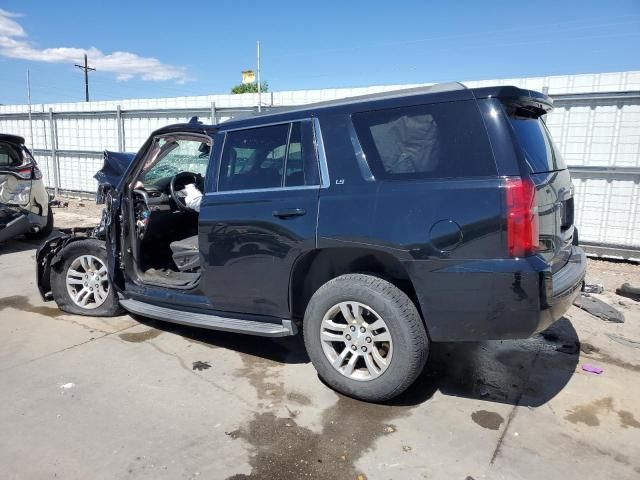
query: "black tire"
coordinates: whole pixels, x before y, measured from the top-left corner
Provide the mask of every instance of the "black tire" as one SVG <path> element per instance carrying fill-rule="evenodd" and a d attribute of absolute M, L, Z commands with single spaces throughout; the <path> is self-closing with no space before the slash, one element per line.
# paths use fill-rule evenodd
<path fill-rule="evenodd" d="M 308 355 L 321 378 L 331 387 L 348 396 L 372 402 L 382 402 L 397 396 L 409 387 L 423 370 L 428 355 L 429 341 L 424 325 L 415 305 L 408 296 L 394 285 L 380 278 L 363 274 L 346 274 L 331 280 L 318 289 L 312 297 L 306 309 L 303 328 L 304 340 Z M 360 302 L 370 307 L 383 319 L 387 326 L 393 342 L 393 355 L 388 367 L 379 377 L 364 381 L 357 380 L 347 377 L 334 368 L 323 350 L 320 336 L 322 320 L 327 312 L 341 302 Z"/>
<path fill-rule="evenodd" d="M 54 220 L 53 211 L 49 205 L 47 217 L 47 221 L 44 227 L 42 227 L 39 231 L 35 232 L 29 232 L 25 233 L 25 238 L 32 240 L 42 240 L 47 238 L 52 233 L 54 225 Z"/>
<path fill-rule="evenodd" d="M 102 304 L 94 308 L 84 308 L 74 302 L 67 289 L 66 279 L 68 270 L 74 261 L 79 257 L 83 255 L 92 255 L 107 265 L 107 252 L 104 242 L 93 239 L 86 239 L 71 243 L 64 248 L 61 253 L 63 261 L 51 270 L 51 275 L 50 280 L 53 297 L 60 309 L 69 313 L 88 316 L 101 317 L 115 316 L 121 314 L 125 311 L 120 307 L 115 289 L 110 284 L 107 297 Z"/>

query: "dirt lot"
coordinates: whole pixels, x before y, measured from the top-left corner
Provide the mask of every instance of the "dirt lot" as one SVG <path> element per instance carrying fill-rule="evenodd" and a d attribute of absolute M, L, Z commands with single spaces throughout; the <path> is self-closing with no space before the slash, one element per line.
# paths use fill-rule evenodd
<path fill-rule="evenodd" d="M 602 282 L 607 289 L 600 297 L 621 310 L 627 318 L 624 324 L 607 323 L 574 307 L 548 331 L 529 340 L 434 345 L 424 375 L 404 396 L 387 405 L 372 405 L 342 397 L 322 384 L 309 362 L 299 338 L 269 339 L 220 333 L 127 316 L 105 319 L 68 315 L 40 299 L 35 285 L 34 264 L 35 244 L 19 240 L 0 246 L 0 424 L 0 469 L 2 478 L 34 478 L 264 479 L 268 478 L 355 479 L 636 479 L 640 477 L 640 303 L 616 295 L 611 290 L 626 280 L 640 285 L 640 266 L 591 260 L 589 278 Z M 57 225 L 98 217 L 86 206 L 55 210 Z M 581 370 L 585 362 L 605 369 L 600 376 Z"/>
<path fill-rule="evenodd" d="M 87 200 L 67 197 L 59 197 L 61 206 L 57 207 L 53 207 L 54 217 L 54 225 L 58 228 L 89 227 L 96 225 L 100 219 L 103 206 L 96 204 L 95 200 L 88 199 Z"/>

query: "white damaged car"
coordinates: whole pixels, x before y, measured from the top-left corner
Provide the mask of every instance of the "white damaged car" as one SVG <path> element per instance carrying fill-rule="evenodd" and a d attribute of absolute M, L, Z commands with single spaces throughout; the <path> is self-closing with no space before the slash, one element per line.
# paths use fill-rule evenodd
<path fill-rule="evenodd" d="M 42 179 L 42 174 L 30 152 L 24 144 L 24 138 L 13 135 L 0 134 L 0 242 L 23 234 L 29 238 L 36 239 L 46 238 L 53 230 L 53 214 L 49 206 L 50 200 Z"/>

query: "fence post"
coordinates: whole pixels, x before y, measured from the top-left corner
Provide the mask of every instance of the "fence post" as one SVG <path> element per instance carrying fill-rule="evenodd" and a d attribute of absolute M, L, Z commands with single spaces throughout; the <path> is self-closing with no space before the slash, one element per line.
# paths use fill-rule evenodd
<path fill-rule="evenodd" d="M 217 125 L 216 111 L 216 107 L 215 102 L 211 102 L 211 124 L 213 125 Z"/>
<path fill-rule="evenodd" d="M 57 134 L 54 122 L 54 118 L 53 109 L 49 108 L 50 135 L 51 139 L 51 151 L 53 172 L 54 190 L 54 194 L 57 198 L 58 194 L 60 185 L 59 180 L 60 180 L 59 169 L 56 150 L 57 146 Z"/>
<path fill-rule="evenodd" d="M 120 152 L 124 152 L 124 128 L 121 109 L 121 105 L 117 105 L 116 114 L 117 130 L 118 144 L 118 148 Z"/>

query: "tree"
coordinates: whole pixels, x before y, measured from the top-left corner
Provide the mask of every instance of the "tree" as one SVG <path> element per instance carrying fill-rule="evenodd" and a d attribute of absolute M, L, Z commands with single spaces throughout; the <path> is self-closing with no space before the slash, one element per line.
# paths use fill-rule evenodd
<path fill-rule="evenodd" d="M 240 84 L 235 86 L 231 89 L 231 93 L 233 94 L 256 93 L 258 93 L 258 86 L 256 82 L 245 84 Z M 268 92 L 268 83 L 264 80 L 261 85 L 261 92 Z"/>

